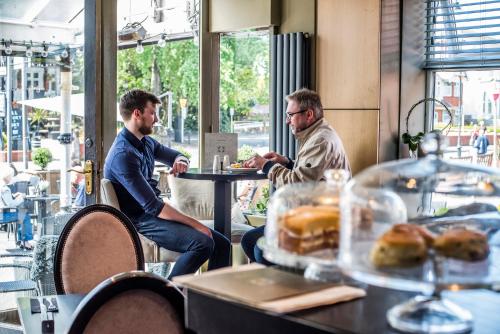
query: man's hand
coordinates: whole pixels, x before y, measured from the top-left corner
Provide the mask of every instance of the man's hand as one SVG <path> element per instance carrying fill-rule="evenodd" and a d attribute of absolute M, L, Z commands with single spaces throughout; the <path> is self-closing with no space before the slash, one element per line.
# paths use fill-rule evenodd
<path fill-rule="evenodd" d="M 212 234 L 210 229 L 204 225 L 199 222 L 197 222 L 193 227 L 200 232 L 206 235 L 211 238 L 212 238 Z"/>
<path fill-rule="evenodd" d="M 285 166 L 288 164 L 289 160 L 287 157 L 280 155 L 275 152 L 271 152 L 264 154 L 263 157 L 264 158 L 280 164 L 284 166 Z"/>
<path fill-rule="evenodd" d="M 212 234 L 210 229 L 201 223 L 197 220 L 191 217 L 184 214 L 176 209 L 170 204 L 168 200 L 164 199 L 165 204 L 162 209 L 158 217 L 167 220 L 175 221 L 182 224 L 189 226 L 211 238 L 212 238 Z"/>
<path fill-rule="evenodd" d="M 179 156 L 175 161 L 170 171 L 170 174 L 174 174 L 176 176 L 180 173 L 185 173 L 188 169 L 189 166 L 185 159 L 187 159 L 185 157 L 181 156 Z"/>
<path fill-rule="evenodd" d="M 257 154 L 254 155 L 254 156 L 243 163 L 243 166 L 247 168 L 257 168 L 261 171 L 263 167 L 268 160 L 261 156 Z"/>

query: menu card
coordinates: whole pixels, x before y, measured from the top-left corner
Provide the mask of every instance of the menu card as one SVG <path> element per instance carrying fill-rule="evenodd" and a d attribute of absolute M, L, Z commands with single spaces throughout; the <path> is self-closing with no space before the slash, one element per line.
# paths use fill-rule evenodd
<path fill-rule="evenodd" d="M 213 168 L 213 160 L 215 155 L 219 155 L 222 162 L 222 160 L 224 155 L 229 155 L 230 162 L 237 161 L 238 139 L 238 134 L 234 133 L 205 133 L 205 146 L 204 163 L 203 168 Z"/>
<path fill-rule="evenodd" d="M 197 276 L 187 275 L 174 278 L 174 283 L 190 288 L 234 300 L 258 308 L 280 313 L 284 313 L 351 300 L 365 296 L 365 292 L 361 289 L 331 283 L 315 281 L 306 279 L 302 276 L 287 272 L 271 267 L 264 267 L 252 264 L 247 266 L 239 266 L 235 268 L 226 268 L 205 273 Z"/>

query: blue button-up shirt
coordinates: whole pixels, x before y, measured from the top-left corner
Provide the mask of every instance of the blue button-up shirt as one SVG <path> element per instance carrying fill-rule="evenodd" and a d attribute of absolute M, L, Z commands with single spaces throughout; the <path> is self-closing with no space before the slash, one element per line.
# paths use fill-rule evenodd
<path fill-rule="evenodd" d="M 157 217 L 164 205 L 164 203 L 159 196 L 161 192 L 157 187 L 158 182 L 152 178 L 155 160 L 162 162 L 170 166 L 172 166 L 178 156 L 182 155 L 181 153 L 162 145 L 151 137 L 145 136 L 140 140 L 125 127 L 116 138 L 106 158 L 104 166 L 104 177 L 110 180 L 114 187 L 119 203 L 121 209 L 129 218 L 134 219 L 146 213 Z"/>

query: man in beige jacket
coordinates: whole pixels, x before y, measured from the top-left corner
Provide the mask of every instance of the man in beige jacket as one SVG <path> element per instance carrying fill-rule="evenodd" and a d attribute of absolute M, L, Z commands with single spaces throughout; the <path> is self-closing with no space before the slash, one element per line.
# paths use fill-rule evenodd
<path fill-rule="evenodd" d="M 290 183 L 324 180 L 324 170 L 331 169 L 344 169 L 350 172 L 350 166 L 342 143 L 336 132 L 326 121 L 323 117 L 323 110 L 319 95 L 315 92 L 307 89 L 299 89 L 286 98 L 288 104 L 286 114 L 286 121 L 297 140 L 299 150 L 295 161 L 271 151 L 263 156 L 256 155 L 245 162 L 244 166 L 258 168 L 268 175 L 273 184 L 278 187 Z"/>
<path fill-rule="evenodd" d="M 328 169 L 346 169 L 350 174 L 350 165 L 342 143 L 336 132 L 326 121 L 323 116 L 323 109 L 319 95 L 314 91 L 307 89 L 299 89 L 285 98 L 287 102 L 286 121 L 298 142 L 298 153 L 295 161 L 287 157 L 280 155 L 275 152 L 270 152 L 262 156 L 256 155 L 244 163 L 244 167 L 252 167 L 261 169 L 268 177 L 275 186 L 279 187 L 285 184 L 312 181 L 324 180 L 324 172 Z M 261 262 L 261 253 L 255 245 L 258 238 L 263 235 L 264 228 L 260 227 L 246 233 L 243 237 L 241 244 L 247 255 L 251 260 Z"/>

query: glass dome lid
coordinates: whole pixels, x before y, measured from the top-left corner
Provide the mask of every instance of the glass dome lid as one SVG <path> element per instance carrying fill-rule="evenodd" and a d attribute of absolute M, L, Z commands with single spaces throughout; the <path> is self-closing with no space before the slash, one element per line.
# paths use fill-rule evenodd
<path fill-rule="evenodd" d="M 408 159 L 380 164 L 367 169 L 356 176 L 346 185 L 341 196 L 341 217 L 339 263 L 345 273 L 367 283 L 406 290 L 429 291 L 478 287 L 491 288 L 500 284 L 500 215 L 497 208 L 500 204 L 500 172 L 496 169 L 469 164 L 444 161 L 440 156 L 442 148 L 441 137 L 433 132 L 427 136 L 422 146 L 427 155 L 420 159 Z"/>
<path fill-rule="evenodd" d="M 326 182 L 310 182 L 291 184 L 280 187 L 271 197 L 267 212 L 267 219 L 265 231 L 265 237 L 259 240 L 259 246 L 263 249 L 265 258 L 274 263 L 289 267 L 303 269 L 307 268 L 312 264 L 323 266 L 331 266 L 335 264 L 337 255 L 339 236 L 339 195 L 349 176 L 345 170 L 327 170 L 325 174 Z M 316 273 L 311 275 L 317 277 Z"/>
<path fill-rule="evenodd" d="M 418 160 L 409 159 L 380 164 L 363 171 L 348 182 L 340 196 L 340 243 L 337 263 L 345 274 L 365 283 L 403 290 L 419 291 L 424 293 L 391 308 L 387 313 L 387 319 L 390 325 L 400 331 L 418 333 L 426 332 L 453 333 L 470 331 L 473 327 L 473 318 L 470 312 L 441 297 L 441 291 L 446 289 L 454 291 L 467 288 L 485 288 L 495 290 L 500 288 L 500 176 L 499 170 L 470 164 L 442 161 L 442 139 L 436 132 L 426 136 L 422 148 L 428 155 Z"/>

